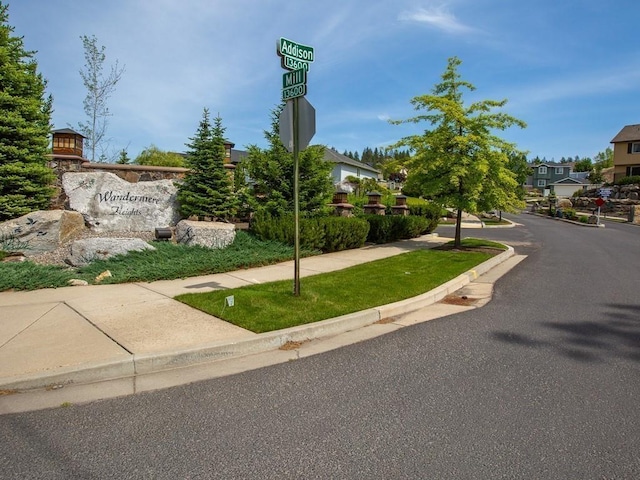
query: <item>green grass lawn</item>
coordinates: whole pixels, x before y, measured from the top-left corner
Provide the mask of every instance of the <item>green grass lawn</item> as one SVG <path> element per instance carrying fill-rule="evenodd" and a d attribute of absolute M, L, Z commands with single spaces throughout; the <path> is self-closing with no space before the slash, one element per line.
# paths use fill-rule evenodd
<path fill-rule="evenodd" d="M 504 220 L 494 219 L 484 219 L 482 220 L 484 224 L 489 226 L 502 225 L 510 225 L 510 222 L 503 219 Z"/>
<path fill-rule="evenodd" d="M 476 252 L 428 249 L 415 251 L 329 273 L 312 276 L 301 279 L 300 297 L 293 296 L 293 280 L 247 286 L 241 288 L 203 293 L 179 295 L 176 299 L 193 307 L 246 329 L 259 333 L 305 324 L 403 300 L 426 292 L 454 278 L 497 254 L 501 250 Z M 234 307 L 226 306 L 225 298 L 229 296 L 234 296 Z M 472 244 L 465 239 L 467 247 L 486 245 L 484 241 L 476 241 Z"/>
<path fill-rule="evenodd" d="M 272 264 L 293 259 L 293 248 L 276 242 L 259 241 L 245 232 L 239 231 L 233 244 L 224 249 L 211 249 L 193 246 L 175 245 L 169 242 L 151 242 L 156 251 L 133 252 L 104 261 L 96 261 L 85 267 L 77 268 L 38 265 L 28 261 L 17 263 L 0 263 L 0 291 L 11 290 L 29 290 L 67 286 L 70 279 L 82 279 L 94 284 L 95 277 L 106 270 L 110 271 L 112 276 L 105 279 L 102 283 L 145 282 L 166 279 L 188 278 L 194 276 L 226 272 L 240 269 Z M 303 257 L 315 252 L 302 252 Z"/>

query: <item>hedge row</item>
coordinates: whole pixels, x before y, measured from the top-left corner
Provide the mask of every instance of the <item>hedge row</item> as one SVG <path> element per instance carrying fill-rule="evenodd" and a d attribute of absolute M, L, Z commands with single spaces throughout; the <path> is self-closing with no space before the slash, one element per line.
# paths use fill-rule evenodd
<path fill-rule="evenodd" d="M 423 216 L 415 216 L 411 215 L 405 216 L 392 215 L 394 216 L 368 215 L 364 217 L 368 222 L 370 227 L 366 241 L 379 244 L 392 242 L 404 239 L 414 238 L 430 232 L 436 227 L 430 228 L 431 223 L 429 219 Z"/>
<path fill-rule="evenodd" d="M 370 223 L 361 218 L 349 217 L 319 217 L 317 218 L 300 218 L 300 245 L 301 249 L 319 250 L 325 253 L 362 247 L 366 241 Z M 294 244 L 294 218 L 290 215 L 282 217 L 274 217 L 264 212 L 256 214 L 250 223 L 250 231 L 258 238 L 264 240 L 273 240 L 292 245 Z"/>
<path fill-rule="evenodd" d="M 379 244 L 392 242 L 397 240 L 414 238 L 433 231 L 437 226 L 440 210 L 435 216 L 433 211 L 424 212 L 420 215 L 397 216 L 365 215 L 361 217 L 333 217 L 300 218 L 300 247 L 304 249 L 319 250 L 325 253 L 362 247 L 366 241 Z M 265 212 L 260 212 L 255 215 L 250 224 L 250 231 L 261 240 L 273 240 L 290 245 L 294 244 L 294 220 L 292 215 L 281 217 L 274 217 Z"/>

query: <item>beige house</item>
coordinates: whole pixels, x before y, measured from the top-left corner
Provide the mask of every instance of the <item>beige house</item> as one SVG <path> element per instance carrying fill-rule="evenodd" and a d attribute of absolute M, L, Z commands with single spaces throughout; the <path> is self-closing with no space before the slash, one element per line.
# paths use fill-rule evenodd
<path fill-rule="evenodd" d="M 614 174 L 614 182 L 625 176 L 640 176 L 640 124 L 626 126 L 610 141 L 614 146 L 613 150 Z"/>

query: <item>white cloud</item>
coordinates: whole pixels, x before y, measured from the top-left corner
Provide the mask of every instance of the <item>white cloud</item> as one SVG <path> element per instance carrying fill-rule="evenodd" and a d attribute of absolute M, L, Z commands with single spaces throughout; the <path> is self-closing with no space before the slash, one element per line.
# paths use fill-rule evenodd
<path fill-rule="evenodd" d="M 445 6 L 437 6 L 439 7 L 421 8 L 411 11 L 404 11 L 399 14 L 398 19 L 402 21 L 422 23 L 452 34 L 463 34 L 475 32 L 476 29 L 462 23 L 451 13 L 447 10 Z"/>

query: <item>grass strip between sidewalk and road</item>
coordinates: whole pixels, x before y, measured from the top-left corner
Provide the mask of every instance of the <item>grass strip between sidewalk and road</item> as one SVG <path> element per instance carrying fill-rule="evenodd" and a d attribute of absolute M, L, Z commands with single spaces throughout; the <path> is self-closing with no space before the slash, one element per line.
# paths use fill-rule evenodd
<path fill-rule="evenodd" d="M 496 250 L 471 251 L 475 247 L 482 246 L 487 247 L 486 242 L 479 241 L 466 250 L 428 249 L 414 251 L 332 272 L 301 278 L 300 297 L 293 296 L 293 280 L 288 280 L 217 291 L 178 295 L 175 299 L 214 316 L 256 333 L 262 333 L 310 323 L 367 309 L 414 297 L 441 285 L 485 261 L 504 250 L 505 246 L 497 244 L 489 247 Z M 228 306 L 225 299 L 234 296 L 234 306 Z"/>

